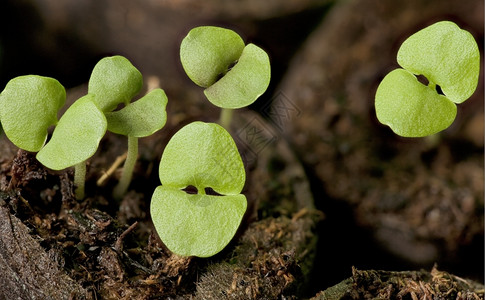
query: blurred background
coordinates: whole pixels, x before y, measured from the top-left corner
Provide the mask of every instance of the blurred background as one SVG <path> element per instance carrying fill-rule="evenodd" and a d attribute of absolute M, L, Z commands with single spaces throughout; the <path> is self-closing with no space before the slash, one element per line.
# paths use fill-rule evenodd
<path fill-rule="evenodd" d="M 337 283 L 351 275 L 351 267 L 389 270 L 430 269 L 436 262 L 441 269 L 483 282 L 483 2 L 474 0 L 458 1 L 407 1 L 253 0 L 206 0 L 3 0 L 0 5 L 0 89 L 14 76 L 33 74 L 54 77 L 69 89 L 86 83 L 94 66 L 101 57 L 112 55 L 125 55 L 147 77 L 156 76 L 171 101 L 184 102 L 184 95 L 191 94 L 204 99 L 201 90 L 188 79 L 181 66 L 178 53 L 181 40 L 192 27 L 203 25 L 216 25 L 233 29 L 247 41 L 259 45 L 269 53 L 272 65 L 272 80 L 269 90 L 250 108 L 258 112 L 283 94 L 296 107 L 299 115 L 283 126 L 282 137 L 287 138 L 302 162 L 310 179 L 316 206 L 327 215 L 319 228 L 320 238 L 310 294 Z M 440 139 L 450 147 L 433 147 L 425 142 L 411 142 L 396 138 L 386 129 L 376 124 L 372 104 L 378 82 L 391 70 L 397 67 L 395 56 L 400 44 L 408 35 L 443 18 L 454 21 L 474 35 L 482 53 L 482 72 L 477 93 L 459 109 L 457 124 Z M 393 161 L 399 151 L 416 154 L 429 176 L 413 171 L 406 173 L 413 178 L 403 183 L 416 183 L 416 178 L 430 184 L 413 185 L 416 191 L 408 193 L 383 180 L 390 176 L 400 177 L 401 169 L 390 175 L 374 167 L 386 160 Z M 406 210 L 409 199 L 431 198 L 442 203 L 449 200 L 465 213 L 444 214 L 457 208 L 452 205 L 440 208 L 441 214 L 432 213 L 432 204 L 413 212 Z M 370 149 L 365 140 L 379 144 L 379 153 L 352 161 L 352 149 Z M 455 229 L 438 234 L 438 230 L 422 229 L 433 216 L 440 220 L 432 223 L 440 229 L 443 221 Z M 363 158 L 373 162 L 372 174 L 366 164 L 358 173 L 340 171 L 350 164 L 362 164 Z M 438 175 L 433 163 L 445 155 L 444 176 Z M 353 148 L 354 142 L 344 142 L 348 136 L 359 137 L 360 145 Z M 453 179 L 454 170 L 467 174 L 465 179 Z M 402 169 L 408 168 L 413 156 L 405 157 Z M 357 122 L 350 127 L 344 121 L 362 119 L 365 125 Z M 348 184 L 341 181 L 344 176 L 355 176 Z M 422 188 L 430 192 L 422 196 L 417 190 Z M 371 199 L 378 198 L 388 202 L 373 203 Z M 407 218 L 395 217 L 402 212 L 408 213 Z M 335 146 L 335 150 L 325 150 L 327 146 Z M 392 192 L 394 197 L 382 197 Z"/>

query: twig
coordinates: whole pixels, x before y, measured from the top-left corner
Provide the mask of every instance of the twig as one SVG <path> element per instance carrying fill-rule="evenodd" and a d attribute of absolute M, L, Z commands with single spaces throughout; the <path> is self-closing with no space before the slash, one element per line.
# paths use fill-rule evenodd
<path fill-rule="evenodd" d="M 138 223 L 138 221 L 137 221 L 134 223 L 123 232 L 119 237 L 115 243 L 115 244 L 114 248 L 117 253 L 121 253 L 123 240 L 130 232 L 134 230 Z"/>
<path fill-rule="evenodd" d="M 123 162 L 126 158 L 127 156 L 127 152 L 126 152 L 122 155 L 118 156 L 114 162 L 110 167 L 97 181 L 97 186 L 102 186 L 106 180 L 110 177 Z"/>

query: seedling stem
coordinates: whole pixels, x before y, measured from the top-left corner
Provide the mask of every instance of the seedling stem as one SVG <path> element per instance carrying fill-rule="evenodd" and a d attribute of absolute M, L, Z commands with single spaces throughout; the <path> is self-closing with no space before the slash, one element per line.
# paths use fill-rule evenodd
<path fill-rule="evenodd" d="M 84 199 L 85 191 L 84 192 L 85 188 L 86 166 L 86 162 L 84 161 L 75 165 L 74 179 L 75 191 L 75 196 L 77 200 L 82 200 Z"/>
<path fill-rule="evenodd" d="M 219 124 L 227 130 L 229 131 L 230 129 L 230 125 L 231 123 L 234 110 L 229 108 L 222 108 L 221 110 Z"/>
<path fill-rule="evenodd" d="M 123 167 L 122 175 L 118 184 L 115 188 L 113 193 L 115 198 L 121 199 L 126 192 L 131 181 L 138 154 L 138 138 L 136 137 L 128 136 L 128 147 L 126 160 Z"/>

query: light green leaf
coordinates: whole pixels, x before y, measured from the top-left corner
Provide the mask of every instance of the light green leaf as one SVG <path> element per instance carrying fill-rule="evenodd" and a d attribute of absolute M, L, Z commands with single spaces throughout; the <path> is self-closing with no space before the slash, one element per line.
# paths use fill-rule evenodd
<path fill-rule="evenodd" d="M 204 92 L 209 101 L 218 107 L 235 109 L 247 106 L 251 104 L 266 91 L 270 81 L 271 74 L 269 57 L 264 50 L 252 44 L 248 44 L 245 48 L 237 64 L 223 77 L 211 86 L 207 88 Z"/>
<path fill-rule="evenodd" d="M 141 73 L 133 66 L 129 60 L 121 56 L 105 57 L 99 61 L 94 68 L 89 81 L 88 88 L 88 93 L 93 94 L 95 97 L 94 101 L 103 112 L 108 112 L 114 109 L 121 103 L 128 104 L 135 95 L 139 93 L 143 84 L 143 79 Z"/>
<path fill-rule="evenodd" d="M 195 187 L 199 190 L 209 187 L 220 194 L 226 195 L 231 194 L 239 194 L 244 186 L 245 180 L 245 173 L 244 166 L 234 141 L 228 132 L 222 126 L 212 123 L 194 122 L 187 125 L 177 132 L 171 139 L 164 150 L 159 169 L 160 179 L 163 185 L 169 186 L 181 189 L 191 185 Z"/>
<path fill-rule="evenodd" d="M 431 82 L 440 86 L 445 96 L 455 103 L 461 103 L 470 97 L 474 92 L 477 86 L 480 66 L 480 56 L 478 46 L 472 35 L 467 31 L 460 29 L 455 23 L 447 21 L 442 21 L 425 28 L 417 32 L 404 41 L 398 52 L 397 59 L 399 64 L 405 69 L 415 74 L 422 74 Z"/>
<path fill-rule="evenodd" d="M 108 112 L 105 114 L 108 122 L 108 130 L 115 133 L 135 137 L 143 137 L 148 136 L 161 129 L 165 125 L 167 116 L 166 112 L 167 98 L 165 92 L 161 89 L 154 89 L 140 99 L 127 105 L 127 106 L 118 111 Z"/>
<path fill-rule="evenodd" d="M 205 257 L 213 256 L 222 250 L 231 240 L 238 228 L 247 207 L 247 202 L 244 195 L 219 196 L 201 195 L 191 195 L 172 187 L 160 186 L 154 192 L 151 205 L 151 216 L 160 238 L 171 251 L 179 255 Z"/>
<path fill-rule="evenodd" d="M 180 49 L 180 57 L 182 65 L 189 78 L 195 83 L 202 87 L 208 87 L 213 84 L 229 70 L 230 66 L 238 60 L 244 48 L 244 42 L 238 34 L 231 30 L 223 28 L 210 26 L 200 26 L 192 29 L 182 41 Z"/>
<path fill-rule="evenodd" d="M 89 94 L 74 102 L 64 114 L 56 127 L 50 140 L 37 154 L 37 158 L 42 164 L 51 169 L 56 170 L 60 170 L 75 165 L 84 161 L 93 155 L 96 151 L 100 141 L 106 132 L 107 124 L 105 116 L 99 109 L 94 102 L 94 96 Z"/>
<path fill-rule="evenodd" d="M 41 149 L 46 140 L 48 127 L 57 123 L 57 112 L 65 104 L 66 94 L 64 87 L 56 80 L 52 78 L 33 75 L 27 75 L 14 78 L 8 82 L 4 90 L 0 95 L 0 117 L 4 131 L 10 141 L 18 147 L 27 151 L 37 152 Z"/>
<path fill-rule="evenodd" d="M 167 247 L 172 251 L 180 255 L 206 257 L 214 255 L 225 247 L 233 237 L 239 225 L 246 210 L 247 204 L 245 196 L 240 194 L 245 182 L 245 172 L 240 155 L 232 138 L 226 130 L 220 126 L 212 123 L 194 122 L 182 128 L 171 138 L 164 151 L 161 161 L 159 171 L 162 186 L 157 188 L 152 196 L 151 207 L 151 214 L 156 230 Z M 188 194 L 183 189 L 189 186 L 197 188 L 197 194 Z M 211 188 L 221 196 L 206 195 L 207 188 Z"/>
<path fill-rule="evenodd" d="M 377 90 L 375 100 L 375 107 L 378 120 L 382 123 L 389 126 L 395 133 L 404 137 L 421 137 L 431 135 L 449 127 L 455 118 L 457 110 L 456 105 L 445 97 L 439 94 L 433 89 L 420 83 L 412 73 L 402 69 L 396 69 L 388 74 L 382 81 Z"/>

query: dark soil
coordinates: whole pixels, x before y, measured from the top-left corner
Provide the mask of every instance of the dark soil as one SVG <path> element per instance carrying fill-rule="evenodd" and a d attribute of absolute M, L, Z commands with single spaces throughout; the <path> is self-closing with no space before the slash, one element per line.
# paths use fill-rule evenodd
<path fill-rule="evenodd" d="M 430 269 L 437 262 L 439 267 L 462 276 L 470 276 L 483 283 L 484 248 L 483 233 L 484 228 L 483 119 L 483 73 L 475 94 L 458 109 L 458 117 L 450 128 L 432 137 L 417 139 L 400 138 L 376 120 L 373 102 L 377 86 L 386 73 L 397 67 L 396 53 L 403 40 L 418 29 L 444 19 L 451 20 L 468 30 L 475 36 L 483 54 L 483 1 L 406 1 L 396 5 L 395 1 L 368 1 L 346 1 L 334 6 L 317 30 L 315 30 L 295 58 L 278 90 L 302 112 L 284 123 L 284 130 L 310 176 L 317 207 L 326 212 L 328 228 L 324 225 L 318 265 L 331 272 L 323 274 L 323 280 L 336 283 L 334 273 L 347 274 L 352 265 L 362 269 L 371 268 L 391 270 Z M 346 258 L 341 260 L 327 260 L 336 255 Z M 337 247 L 327 247 L 329 241 Z"/>
<path fill-rule="evenodd" d="M 313 209 L 313 201 L 304 172 L 283 140 L 275 140 L 271 130 L 272 126 L 250 111 L 240 111 L 234 122 L 235 128 L 243 128 L 233 133 L 243 155 L 248 174 L 247 185 L 244 191 L 248 198 L 248 211 L 235 240 L 221 253 L 210 259 L 177 256 L 166 249 L 154 230 L 149 213 L 149 201 L 156 186 L 160 185 L 158 177 L 158 162 L 164 145 L 177 128 L 192 119 L 212 118 L 211 114 L 202 116 L 209 104 L 194 105 L 190 116 L 180 111 L 181 107 L 173 103 L 167 114 L 181 117 L 175 122 L 169 122 L 162 132 L 141 141 L 140 156 L 129 193 L 119 203 L 110 196 L 119 172 L 116 172 L 99 187 L 97 180 L 124 149 L 126 141 L 123 137 L 108 134 L 88 166 L 88 179 L 85 200 L 79 202 L 73 197 L 72 171 L 53 172 L 40 165 L 33 154 L 20 150 L 12 157 L 15 147 L 3 137 L 0 174 L 1 190 L 0 207 L 3 221 L 0 230 L 0 266 L 3 298 L 40 299 L 151 299 L 178 298 L 217 299 L 224 295 L 235 299 L 254 298 L 274 299 L 282 295 L 292 296 L 302 292 L 315 255 L 316 235 L 314 231 L 323 214 Z M 70 93 L 81 93 L 82 88 Z"/>
<path fill-rule="evenodd" d="M 353 268 L 352 273 L 352 277 L 316 295 L 312 300 L 354 299 L 471 299 L 483 299 L 483 285 L 465 280 L 461 278 L 434 268 L 430 272 L 424 271 L 404 271 L 400 272 L 380 271 L 364 271 Z"/>
<path fill-rule="evenodd" d="M 301 298 L 328 299 L 483 299 L 484 286 L 463 278 L 484 281 L 483 74 L 476 94 L 458 108 L 458 116 L 451 128 L 429 139 L 401 139 L 376 121 L 373 105 L 375 89 L 386 73 L 397 67 L 395 56 L 401 42 L 416 30 L 444 18 L 455 22 L 475 35 L 483 57 L 483 2 L 478 0 L 456 1 L 395 0 L 331 1 L 322 0 L 286 1 L 152 1 L 112 0 L 66 1 L 8 0 L 0 4 L 0 86 L 13 77 L 30 73 L 55 77 L 68 87 L 68 104 L 84 94 L 91 69 L 101 56 L 116 54 L 125 55 L 140 69 L 147 83 L 159 83 L 169 97 L 167 126 L 158 133 L 140 140 L 140 153 L 129 193 L 119 202 L 110 196 L 120 174 L 120 168 L 101 182 L 97 182 L 126 148 L 126 138 L 107 133 L 94 157 L 88 161 L 87 198 L 79 203 L 73 196 L 72 169 L 54 173 L 40 165 L 33 154 L 21 151 L 0 136 L 0 299 L 297 299 Z M 246 41 L 259 44 L 269 52 L 272 64 L 272 82 L 267 93 L 251 107 L 253 111 L 238 110 L 232 131 L 244 160 L 249 179 L 243 192 L 248 198 L 248 212 L 233 242 L 221 253 L 209 259 L 179 257 L 171 253 L 158 238 L 148 213 L 152 191 L 159 185 L 158 164 L 165 144 L 178 129 L 192 121 L 217 121 L 218 109 L 209 104 L 199 89 L 185 75 L 179 63 L 178 50 L 181 39 L 191 27 L 209 24 L 230 27 L 241 33 Z"/>

